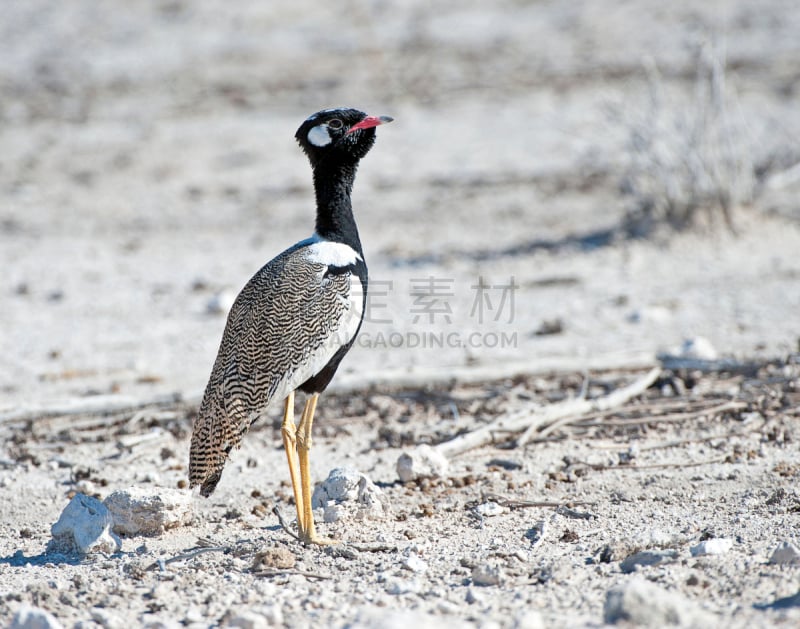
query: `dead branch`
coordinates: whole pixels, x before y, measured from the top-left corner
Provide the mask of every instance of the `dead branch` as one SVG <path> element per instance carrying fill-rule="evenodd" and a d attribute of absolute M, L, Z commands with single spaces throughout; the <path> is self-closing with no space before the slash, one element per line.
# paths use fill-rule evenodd
<path fill-rule="evenodd" d="M 500 505 L 511 509 L 520 508 L 570 508 L 580 506 L 593 506 L 595 502 L 575 501 L 562 502 L 550 501 L 534 501 L 511 498 L 498 494 L 490 493 L 482 495 L 483 500 L 495 502 Z"/>
<path fill-rule="evenodd" d="M 191 559 L 199 555 L 211 552 L 228 552 L 231 547 L 219 546 L 214 547 L 202 547 L 165 559 L 160 559 L 147 567 L 146 570 L 153 570 L 157 568 L 163 570 L 166 565 L 180 561 Z"/>
<path fill-rule="evenodd" d="M 696 467 L 726 462 L 726 456 L 709 459 L 704 461 L 688 462 L 667 462 L 663 463 L 622 465 L 615 464 L 611 465 L 597 464 L 583 464 L 595 471 L 616 470 L 632 470 L 673 469 Z M 578 463 L 573 464 L 578 466 Z"/>
<path fill-rule="evenodd" d="M 657 367 L 629 385 L 602 397 L 590 400 L 582 399 L 572 399 L 545 407 L 529 409 L 504 416 L 487 425 L 435 446 L 439 453 L 449 458 L 478 447 L 492 443 L 498 433 L 516 434 L 524 431 L 531 433 L 561 418 L 581 416 L 591 412 L 604 411 L 620 406 L 642 393 L 654 383 L 661 373 L 661 369 Z"/>
<path fill-rule="evenodd" d="M 723 372 L 747 375 L 755 375 L 763 363 L 759 363 L 755 361 L 743 361 L 732 359 L 707 359 L 693 358 L 664 354 L 656 355 L 663 368 L 672 371 L 680 370 L 699 371 L 703 373 L 718 373 Z"/>
<path fill-rule="evenodd" d="M 634 418 L 629 418 L 609 419 L 600 421 L 594 420 L 590 422 L 585 422 L 581 419 L 574 420 L 572 423 L 577 426 L 586 427 L 629 427 L 639 425 L 646 425 L 662 423 L 677 423 L 705 416 L 713 416 L 724 412 L 742 410 L 747 408 L 748 404 L 744 402 L 728 402 L 715 407 L 707 408 L 697 412 L 679 413 L 669 414 L 655 417 L 649 416 Z"/>
<path fill-rule="evenodd" d="M 719 398 L 713 399 L 688 400 L 684 398 L 679 399 L 657 400 L 650 400 L 627 405 L 624 410 L 625 415 L 651 416 L 656 418 L 665 416 L 676 410 L 693 413 L 701 415 L 720 404 Z M 586 414 L 576 421 L 586 422 L 607 417 L 617 412 L 599 411 Z M 549 428 L 547 432 L 552 432 Z"/>
<path fill-rule="evenodd" d="M 761 432 L 768 422 L 765 420 L 756 427 L 750 430 L 742 431 L 738 430 L 719 435 L 712 435 L 699 438 L 679 439 L 666 441 L 647 446 L 640 447 L 638 451 L 643 452 L 680 447 L 688 445 L 695 445 L 717 440 L 724 441 L 728 441 L 733 438 L 745 436 Z M 612 444 L 608 445 L 600 444 L 595 444 L 593 447 L 600 450 L 610 451 L 629 450 L 630 444 Z"/>
<path fill-rule="evenodd" d="M 309 579 L 320 580 L 326 580 L 331 578 L 330 576 L 312 572 L 294 569 L 264 569 L 251 573 L 257 577 L 265 577 L 270 578 L 280 576 L 300 575 Z"/>
<path fill-rule="evenodd" d="M 272 510 L 278 519 L 280 525 L 283 530 L 297 541 L 301 541 L 299 536 L 293 532 L 287 523 L 282 514 L 278 506 L 276 504 Z"/>

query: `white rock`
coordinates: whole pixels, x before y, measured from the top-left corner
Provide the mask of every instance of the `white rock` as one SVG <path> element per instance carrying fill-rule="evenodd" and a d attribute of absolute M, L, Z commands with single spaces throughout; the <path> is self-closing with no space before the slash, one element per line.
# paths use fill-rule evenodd
<path fill-rule="evenodd" d="M 475 507 L 475 512 L 484 517 L 492 517 L 500 515 L 507 512 L 508 509 L 497 503 L 492 501 L 488 501 Z"/>
<path fill-rule="evenodd" d="M 474 585 L 481 586 L 490 586 L 500 584 L 502 577 L 502 573 L 498 567 L 487 564 L 481 564 L 474 567 L 472 573 L 472 581 Z"/>
<path fill-rule="evenodd" d="M 235 296 L 233 292 L 225 290 L 215 294 L 206 301 L 206 313 L 213 315 L 227 315 L 235 300 Z"/>
<path fill-rule="evenodd" d="M 657 549 L 638 552 L 625 558 L 620 564 L 620 568 L 623 573 L 630 573 L 641 567 L 655 565 L 675 560 L 678 556 L 678 552 L 672 549 L 664 550 Z"/>
<path fill-rule="evenodd" d="M 691 555 L 695 557 L 697 556 L 714 555 L 723 554 L 729 551 L 733 546 L 734 540 L 730 538 L 714 538 L 705 540 L 690 548 Z"/>
<path fill-rule="evenodd" d="M 396 466 L 398 477 L 404 482 L 426 478 L 441 478 L 447 476 L 449 464 L 445 456 L 429 445 L 424 444 L 419 446 L 410 452 L 403 453 L 398 459 Z"/>
<path fill-rule="evenodd" d="M 778 565 L 800 565 L 800 550 L 792 543 L 784 541 L 774 550 L 768 562 L 769 564 Z"/>
<path fill-rule="evenodd" d="M 666 323 L 672 318 L 673 314 L 668 308 L 661 306 L 648 306 L 631 312 L 626 316 L 629 323 L 646 323 L 661 324 Z"/>
<path fill-rule="evenodd" d="M 284 623 L 284 618 L 282 608 L 280 604 L 271 604 L 273 605 L 268 605 L 258 608 L 258 612 L 266 619 L 270 626 L 282 626 Z"/>
<path fill-rule="evenodd" d="M 324 507 L 328 501 L 346 502 L 357 500 L 359 492 L 359 484 L 365 476 L 352 468 L 346 467 L 341 468 L 336 468 L 330 471 L 327 478 L 315 488 L 312 498 L 312 508 Z"/>
<path fill-rule="evenodd" d="M 340 505 L 330 501 L 324 505 L 323 510 L 322 521 L 328 523 L 338 522 L 355 516 L 356 508 L 352 505 Z"/>
<path fill-rule="evenodd" d="M 413 554 L 403 558 L 401 565 L 406 569 L 416 573 L 423 573 L 428 569 L 428 565 L 426 562 L 416 555 Z"/>
<path fill-rule="evenodd" d="M 665 590 L 653 583 L 642 579 L 634 578 L 626 583 L 616 586 L 607 592 L 604 608 L 604 621 L 612 625 L 623 621 L 628 626 L 661 627 L 669 626 L 705 628 L 719 626 L 716 616 L 701 609 L 697 604 L 678 593 Z"/>
<path fill-rule="evenodd" d="M 533 550 L 537 549 L 543 542 L 549 530 L 549 526 L 545 520 L 539 520 L 531 527 L 526 536 L 531 541 Z"/>
<path fill-rule="evenodd" d="M 676 542 L 674 535 L 671 534 L 659 528 L 653 528 L 644 531 L 644 532 L 636 536 L 636 539 L 639 544 L 644 547 L 666 547 Z"/>
<path fill-rule="evenodd" d="M 63 629 L 63 626 L 56 618 L 46 611 L 42 609 L 25 605 L 18 610 L 12 619 L 9 629 Z"/>
<path fill-rule="evenodd" d="M 716 350 L 708 339 L 701 336 L 693 338 L 684 340 L 678 352 L 676 352 L 678 357 L 703 360 L 715 360 L 719 357 Z"/>
<path fill-rule="evenodd" d="M 105 629 L 123 629 L 127 626 L 125 621 L 119 616 L 106 609 L 99 607 L 95 607 L 90 610 L 90 615 L 93 621 L 100 625 Z"/>
<path fill-rule="evenodd" d="M 316 486 L 312 499 L 312 506 L 315 510 L 321 507 L 324 511 L 323 518 L 324 522 L 334 522 L 351 517 L 358 519 L 373 518 L 382 518 L 390 512 L 389 498 L 366 475 L 351 468 L 344 467 L 331 470 L 326 480 Z"/>
<path fill-rule="evenodd" d="M 527 610 L 518 614 L 514 620 L 513 629 L 545 629 L 546 626 L 541 614 L 535 610 Z"/>
<path fill-rule="evenodd" d="M 97 493 L 95 483 L 90 480 L 86 479 L 82 479 L 75 484 L 74 488 L 77 492 L 82 493 L 88 495 L 93 495 Z"/>
<path fill-rule="evenodd" d="M 243 629 L 267 629 L 270 625 L 266 618 L 262 615 L 253 610 L 243 610 L 236 613 L 236 615 L 228 621 L 227 626 L 231 627 L 235 627 Z"/>
<path fill-rule="evenodd" d="M 386 580 L 385 590 L 387 593 L 392 595 L 413 594 L 420 592 L 421 588 L 421 584 L 416 580 L 407 580 L 394 577 L 391 577 Z"/>
<path fill-rule="evenodd" d="M 441 600 L 436 603 L 435 611 L 439 614 L 446 615 L 455 615 L 459 613 L 460 607 L 454 603 L 446 600 Z"/>
<path fill-rule="evenodd" d="M 395 609 L 373 606 L 365 607 L 358 612 L 353 620 L 345 625 L 349 629 L 407 629 L 411 628 L 418 629 L 441 629 L 445 627 L 449 629 L 466 629 L 474 627 L 474 623 L 469 623 L 455 616 L 444 617 L 437 614 L 430 614 L 420 610 L 400 609 Z"/>
<path fill-rule="evenodd" d="M 113 523 L 112 515 L 103 503 L 92 497 L 81 494 L 76 494 L 63 511 L 59 519 L 51 528 L 52 539 L 48 545 L 48 552 L 59 552 L 87 554 L 96 552 L 113 553 L 121 549 L 121 543 L 119 539 L 111 530 Z"/>
<path fill-rule="evenodd" d="M 476 604 L 482 604 L 484 601 L 484 595 L 474 588 L 468 588 L 465 596 L 465 600 L 469 605 Z"/>
<path fill-rule="evenodd" d="M 115 491 L 106 498 L 104 503 L 113 516 L 113 530 L 120 535 L 158 535 L 168 529 L 191 523 L 193 516 L 192 496 L 190 492 L 176 489 L 155 487 L 155 488 L 131 487 L 127 489 Z"/>

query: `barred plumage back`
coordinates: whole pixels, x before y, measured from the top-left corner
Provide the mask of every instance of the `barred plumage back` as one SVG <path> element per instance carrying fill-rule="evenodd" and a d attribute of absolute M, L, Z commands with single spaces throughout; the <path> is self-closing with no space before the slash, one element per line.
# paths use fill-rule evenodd
<path fill-rule="evenodd" d="M 281 254 L 266 265 L 247 283 L 232 306 L 217 356 L 194 427 L 191 443 L 189 473 L 190 486 L 200 485 L 202 494 L 207 496 L 214 490 L 231 449 L 238 446 L 250 425 L 276 400 L 282 399 L 324 368 L 339 349 L 352 342 L 360 324 L 364 305 L 360 282 L 350 266 L 333 268 L 319 260 L 314 239 L 299 244 Z M 367 269 L 354 255 L 353 263 Z"/>

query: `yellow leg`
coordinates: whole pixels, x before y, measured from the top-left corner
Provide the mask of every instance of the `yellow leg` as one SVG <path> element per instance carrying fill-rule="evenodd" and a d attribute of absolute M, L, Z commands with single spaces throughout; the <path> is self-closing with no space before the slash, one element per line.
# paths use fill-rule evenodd
<path fill-rule="evenodd" d="M 313 543 L 326 546 L 335 542 L 318 537 L 315 530 L 311 499 L 311 481 L 309 461 L 309 454 L 312 443 L 312 424 L 319 394 L 315 393 L 308 398 L 297 431 L 296 437 L 300 471 L 303 508 L 302 524 L 300 526 L 300 538 L 306 543 Z"/>
<path fill-rule="evenodd" d="M 294 422 L 294 392 L 290 392 L 286 399 L 285 404 L 284 418 L 282 424 L 281 430 L 284 447 L 287 458 L 296 506 L 298 527 L 302 533 L 303 528 L 304 506 L 299 473 L 298 472 L 297 447 L 296 436 L 298 432 Z"/>

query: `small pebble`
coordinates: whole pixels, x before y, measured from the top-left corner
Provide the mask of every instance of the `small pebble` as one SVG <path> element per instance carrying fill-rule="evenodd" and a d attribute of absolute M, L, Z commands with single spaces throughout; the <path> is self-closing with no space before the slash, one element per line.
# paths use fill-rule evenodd
<path fill-rule="evenodd" d="M 636 553 L 625 558 L 620 564 L 620 568 L 623 573 L 630 573 L 641 567 L 649 566 L 674 561 L 678 555 L 678 551 L 671 549 L 665 550 L 649 550 Z"/>
<path fill-rule="evenodd" d="M 527 610 L 518 614 L 514 620 L 513 629 L 545 629 L 546 626 L 541 614 L 535 610 Z"/>
<path fill-rule="evenodd" d="M 401 579 L 395 577 L 391 577 L 386 580 L 385 591 L 391 595 L 399 595 L 413 593 L 418 593 L 420 590 L 420 585 L 417 581 Z"/>
<path fill-rule="evenodd" d="M 468 604 L 478 604 L 483 603 L 484 597 L 481 593 L 473 588 L 468 588 L 467 593 L 466 591 L 465 599 Z"/>
<path fill-rule="evenodd" d="M 627 626 L 658 627 L 672 626 L 689 627 L 709 627 L 720 626 L 717 617 L 701 608 L 693 601 L 676 592 L 667 590 L 649 581 L 634 578 L 629 581 L 612 588 L 607 592 L 604 608 L 604 622 L 611 624 L 623 623 Z"/>
<path fill-rule="evenodd" d="M 701 336 L 684 340 L 677 354 L 679 357 L 703 360 L 714 360 L 718 358 L 718 354 L 716 350 L 708 339 Z"/>
<path fill-rule="evenodd" d="M 410 572 L 421 573 L 427 571 L 428 567 L 427 563 L 416 555 L 413 554 L 404 558 L 402 561 L 401 565 L 408 570 L 412 571 Z"/>
<path fill-rule="evenodd" d="M 75 490 L 80 493 L 88 495 L 93 495 L 97 493 L 95 483 L 90 480 L 86 479 L 82 479 L 75 484 Z"/>
<path fill-rule="evenodd" d="M 35 607 L 23 605 L 16 613 L 12 619 L 8 629 L 63 629 L 63 625 L 53 616 L 45 610 Z"/>
<path fill-rule="evenodd" d="M 220 316 L 228 313 L 235 300 L 234 294 L 230 291 L 222 291 L 215 294 L 207 300 L 205 308 L 207 314 Z"/>
<path fill-rule="evenodd" d="M 690 548 L 690 552 L 693 557 L 709 555 L 717 555 L 727 553 L 733 546 L 733 539 L 727 538 L 713 538 L 711 539 L 705 540 Z"/>
<path fill-rule="evenodd" d="M 255 555 L 252 567 L 253 570 L 272 569 L 290 569 L 295 567 L 296 563 L 296 558 L 294 554 L 284 546 L 277 546 L 272 548 L 268 548 L 259 552 Z"/>
<path fill-rule="evenodd" d="M 546 520 L 541 520 L 537 522 L 526 532 L 525 537 L 531 541 L 533 550 L 537 548 L 542 544 L 548 528 Z"/>
<path fill-rule="evenodd" d="M 406 482 L 423 478 L 441 478 L 446 476 L 449 468 L 449 464 L 445 456 L 432 447 L 426 444 L 422 444 L 410 452 L 403 453 L 398 459 L 396 466 L 397 474 L 401 481 Z"/>
<path fill-rule="evenodd" d="M 475 507 L 475 512 L 484 517 L 492 517 L 500 515 L 507 512 L 508 509 L 497 503 L 492 501 L 488 501 Z"/>
<path fill-rule="evenodd" d="M 775 549 L 772 553 L 768 562 L 769 564 L 776 565 L 800 565 L 800 550 L 793 544 L 783 540 Z"/>
<path fill-rule="evenodd" d="M 90 611 L 91 619 L 105 629 L 122 629 L 127 625 L 120 617 L 106 609 L 99 607 L 93 607 Z"/>
<path fill-rule="evenodd" d="M 242 629 L 266 629 L 274 625 L 264 615 L 253 609 L 245 609 L 237 612 L 228 622 L 227 626 Z"/>
<path fill-rule="evenodd" d="M 474 567 L 472 573 L 472 580 L 474 585 L 481 586 L 489 586 L 498 585 L 502 579 L 501 571 L 498 567 L 487 564 L 481 564 Z"/>

